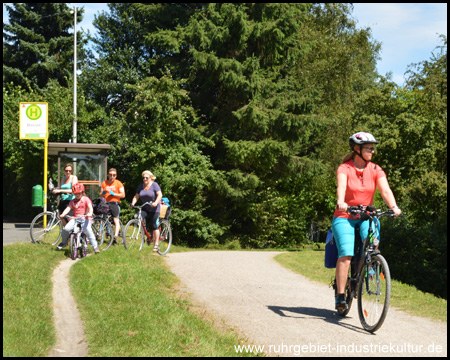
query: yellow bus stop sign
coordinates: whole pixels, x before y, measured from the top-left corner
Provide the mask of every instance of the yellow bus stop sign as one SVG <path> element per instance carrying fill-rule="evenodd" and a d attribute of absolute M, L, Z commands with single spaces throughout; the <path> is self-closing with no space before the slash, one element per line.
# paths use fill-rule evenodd
<path fill-rule="evenodd" d="M 48 138 L 48 102 L 20 102 L 20 139 L 43 140 Z"/>

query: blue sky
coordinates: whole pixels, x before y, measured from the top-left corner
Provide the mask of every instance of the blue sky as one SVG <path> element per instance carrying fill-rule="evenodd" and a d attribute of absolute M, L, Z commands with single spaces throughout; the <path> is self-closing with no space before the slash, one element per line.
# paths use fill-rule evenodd
<path fill-rule="evenodd" d="M 357 26 L 361 28 L 370 27 L 374 39 L 382 43 L 381 58 L 377 64 L 378 72 L 382 75 L 392 71 L 392 78 L 398 85 L 404 85 L 403 75 L 407 69 L 408 65 L 430 59 L 432 53 L 440 43 L 439 34 L 447 34 L 447 3 L 354 3 L 353 17 L 358 21 Z M 95 29 L 92 24 L 95 15 L 103 11 L 110 11 L 106 3 L 68 3 L 68 6 L 84 7 L 85 12 L 83 21 L 77 26 L 85 31 L 89 30 L 91 34 L 95 34 Z M 7 21 L 7 13 L 3 7 L 3 22 Z"/>

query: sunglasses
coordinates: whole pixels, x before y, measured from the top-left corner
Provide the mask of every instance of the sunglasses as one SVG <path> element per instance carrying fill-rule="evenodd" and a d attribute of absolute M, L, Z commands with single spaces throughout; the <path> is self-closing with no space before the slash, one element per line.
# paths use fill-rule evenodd
<path fill-rule="evenodd" d="M 370 151 L 373 152 L 375 151 L 375 148 L 373 147 L 364 147 L 361 149 L 365 149 Z"/>

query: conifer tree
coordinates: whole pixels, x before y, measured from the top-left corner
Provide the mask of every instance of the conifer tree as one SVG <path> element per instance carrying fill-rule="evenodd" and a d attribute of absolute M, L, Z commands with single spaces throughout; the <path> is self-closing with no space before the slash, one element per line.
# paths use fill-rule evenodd
<path fill-rule="evenodd" d="M 11 6 L 5 5 L 9 15 L 9 24 L 3 24 L 3 79 L 4 83 L 11 83 L 21 86 L 26 89 L 41 89 L 45 87 L 50 79 L 56 79 L 60 85 L 66 86 L 73 73 L 73 35 L 67 31 L 74 26 L 74 20 L 69 7 L 64 3 L 15 3 Z M 81 21 L 84 10 L 80 8 L 77 12 L 77 21 Z M 82 38 L 79 33 L 77 39 Z"/>

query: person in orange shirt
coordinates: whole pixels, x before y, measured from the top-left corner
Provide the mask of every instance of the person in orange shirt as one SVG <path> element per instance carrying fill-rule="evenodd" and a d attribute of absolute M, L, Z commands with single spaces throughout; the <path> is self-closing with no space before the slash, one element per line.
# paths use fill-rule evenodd
<path fill-rule="evenodd" d="M 108 179 L 104 181 L 101 185 L 101 191 L 100 196 L 104 197 L 109 206 L 114 222 L 115 226 L 115 238 L 117 238 L 120 230 L 119 216 L 120 214 L 120 202 L 122 198 L 125 198 L 125 192 L 123 184 L 117 179 L 117 171 L 115 168 L 111 168 L 108 172 Z"/>
<path fill-rule="evenodd" d="M 369 229 L 369 220 L 353 219 L 351 215 L 347 213 L 347 206 L 367 205 L 373 205 L 376 188 L 378 188 L 383 199 L 389 208 L 393 210 L 396 216 L 400 215 L 401 211 L 389 186 L 386 175 L 380 166 L 371 162 L 375 149 L 375 144 L 379 143 L 372 134 L 365 132 L 359 132 L 349 137 L 349 142 L 352 152 L 346 156 L 337 171 L 337 205 L 333 216 L 332 229 L 338 250 L 338 257 L 336 268 L 337 295 L 335 300 L 337 309 L 347 309 L 344 291 L 351 260 L 354 254 L 355 226 L 360 226 L 361 241 L 367 237 Z"/>

